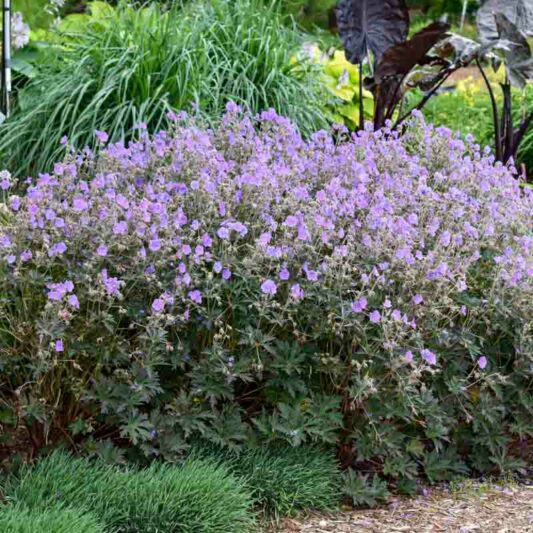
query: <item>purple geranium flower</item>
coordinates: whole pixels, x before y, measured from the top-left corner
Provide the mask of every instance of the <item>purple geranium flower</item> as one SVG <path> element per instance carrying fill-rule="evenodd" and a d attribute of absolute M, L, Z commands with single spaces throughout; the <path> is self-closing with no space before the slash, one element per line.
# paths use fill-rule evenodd
<path fill-rule="evenodd" d="M 290 215 L 285 219 L 284 224 L 285 226 L 290 227 L 294 227 L 298 226 L 299 222 L 297 217 L 293 215 Z"/>
<path fill-rule="evenodd" d="M 158 298 L 153 301 L 151 306 L 153 311 L 156 313 L 159 313 L 163 311 L 165 307 L 165 300 L 162 298 Z"/>
<path fill-rule="evenodd" d="M 118 295 L 121 287 L 124 285 L 124 282 L 115 277 L 109 277 L 107 269 L 101 270 L 101 277 L 104 287 L 106 291 L 109 296 Z"/>
<path fill-rule="evenodd" d="M 98 140 L 102 143 L 106 143 L 108 141 L 109 137 L 107 133 L 105 131 L 95 130 L 95 135 Z"/>
<path fill-rule="evenodd" d="M 217 231 L 217 233 L 218 237 L 224 240 L 225 240 L 229 239 L 230 235 L 230 231 L 228 228 L 224 227 L 220 227 Z"/>
<path fill-rule="evenodd" d="M 379 311 L 375 310 L 369 314 L 369 320 L 374 323 L 379 323 L 381 320 L 381 315 Z"/>
<path fill-rule="evenodd" d="M 48 256 L 50 257 L 54 257 L 58 255 L 62 255 L 67 249 L 67 245 L 63 242 L 60 242 L 53 245 L 48 252 Z"/>
<path fill-rule="evenodd" d="M 363 297 L 359 299 L 351 304 L 351 308 L 354 313 L 359 313 L 363 312 L 366 308 L 368 304 L 367 299 Z"/>
<path fill-rule="evenodd" d="M 84 211 L 88 208 L 89 204 L 88 203 L 84 198 L 80 197 L 75 197 L 73 200 L 73 210 L 77 212 L 80 212 Z"/>
<path fill-rule="evenodd" d="M 422 303 L 423 302 L 423 298 L 422 295 L 418 294 L 416 294 L 413 298 L 413 303 L 417 305 Z"/>
<path fill-rule="evenodd" d="M 197 290 L 193 290 L 188 293 L 188 297 L 194 302 L 198 304 L 201 304 L 202 302 L 202 295 L 201 291 Z"/>
<path fill-rule="evenodd" d="M 22 261 L 22 262 L 26 262 L 32 259 L 33 255 L 31 251 L 30 250 L 26 250 L 22 252 L 20 256 Z"/>
<path fill-rule="evenodd" d="M 278 275 L 280 279 L 285 281 L 289 279 L 290 278 L 290 274 L 288 270 L 289 269 L 283 268 L 279 273 Z"/>
<path fill-rule="evenodd" d="M 263 294 L 270 295 L 275 295 L 277 292 L 277 287 L 276 283 L 272 280 L 269 279 L 264 281 L 261 285 L 261 290 Z"/>
<path fill-rule="evenodd" d="M 113 226 L 113 233 L 116 235 L 123 235 L 127 233 L 128 231 L 128 226 L 126 222 L 124 221 L 120 221 Z"/>
<path fill-rule="evenodd" d="M 298 301 L 304 298 L 304 292 L 300 285 L 297 283 L 291 286 L 291 294 L 292 298 Z"/>
<path fill-rule="evenodd" d="M 427 349 L 423 349 L 420 353 L 421 353 L 421 357 L 429 364 L 433 366 L 436 365 L 437 359 L 436 354 L 431 351 Z"/>
<path fill-rule="evenodd" d="M 77 296 L 73 294 L 72 294 L 68 296 L 68 301 L 69 305 L 75 309 L 79 309 L 80 308 L 80 304 Z"/>
<path fill-rule="evenodd" d="M 400 310 L 396 309 L 394 309 L 391 314 L 392 317 L 394 321 L 400 322 L 402 319 L 402 314 Z"/>
<path fill-rule="evenodd" d="M 161 241 L 157 238 L 155 238 L 151 240 L 150 239 L 149 246 L 150 251 L 155 252 L 161 249 Z"/>

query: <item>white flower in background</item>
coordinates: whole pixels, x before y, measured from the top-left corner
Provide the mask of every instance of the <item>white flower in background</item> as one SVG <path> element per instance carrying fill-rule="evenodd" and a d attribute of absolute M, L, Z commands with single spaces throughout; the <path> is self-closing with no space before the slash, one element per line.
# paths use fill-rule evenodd
<path fill-rule="evenodd" d="M 1 170 L 3 171 L 0 171 L 0 191 L 4 191 L 9 189 L 12 185 L 13 184 L 12 177 L 9 171 L 5 170 Z"/>
<path fill-rule="evenodd" d="M 12 16 L 12 25 L 11 29 L 12 35 L 12 44 L 14 49 L 18 49 L 22 48 L 28 44 L 30 39 L 29 35 L 30 29 L 29 27 L 23 20 L 22 14 L 19 12 L 15 12 Z"/>
<path fill-rule="evenodd" d="M 347 69 L 343 69 L 343 71 L 341 75 L 340 75 L 338 79 L 337 90 L 339 90 L 348 85 L 350 80 L 349 76 L 349 72 Z"/>

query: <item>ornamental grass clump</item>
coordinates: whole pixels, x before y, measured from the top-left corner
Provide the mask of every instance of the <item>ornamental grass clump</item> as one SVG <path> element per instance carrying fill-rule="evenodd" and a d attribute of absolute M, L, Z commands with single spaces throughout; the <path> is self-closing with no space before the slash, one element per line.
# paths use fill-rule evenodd
<path fill-rule="evenodd" d="M 45 510 L 31 511 L 22 507 L 8 505 L 0 507 L 0 530 L 4 533 L 35 533 L 39 532 L 54 533 L 70 533 L 77 531 L 84 533 L 105 533 L 103 526 L 99 523 L 93 515 L 58 507 Z"/>
<path fill-rule="evenodd" d="M 53 171 L 28 180 L 22 192 L 4 171 L 0 237 L 0 392 L 14 422 L 24 426 L 35 449 L 57 441 L 94 446 L 104 438 L 128 448 L 129 455 L 179 457 L 196 437 L 236 449 L 254 442 L 337 443 L 343 466 L 358 466 L 403 484 L 423 473 L 434 482 L 471 469 L 488 472 L 521 468 L 520 448 L 532 431 L 533 299 L 533 193 L 520 185 L 512 169 L 494 162 L 494 156 L 443 128 L 436 129 L 416 118 L 402 137 L 386 129 L 351 135 L 339 128 L 334 137 L 321 130 L 305 141 L 289 121 L 270 110 L 253 119 L 232 103 L 218 128 L 204 130 L 184 115 L 170 115 L 175 127 L 151 137 L 142 128 L 136 142 L 108 145 L 103 131 L 95 151 L 69 152 Z"/>
<path fill-rule="evenodd" d="M 253 530 L 254 516 L 251 510 L 251 497 L 243 483 L 235 479 L 224 466 L 205 459 L 201 460 L 192 458 L 177 465 L 167 465 L 155 464 L 145 469 L 121 468 L 85 459 L 75 458 L 63 452 L 54 452 L 34 465 L 24 467 L 18 475 L 7 480 L 3 491 L 6 499 L 32 517 L 55 508 L 62 509 L 84 509 L 103 523 L 108 531 L 119 531 L 123 533 L 168 533 L 172 532 L 239 533 Z M 36 528 L 33 532 L 42 531 Z"/>
<path fill-rule="evenodd" d="M 260 0 L 202 0 L 194 2 L 172 1 L 168 10 L 162 3 L 154 2 L 141 8 L 120 1 L 115 9 L 105 2 L 88 2 L 89 14 L 68 16 L 48 37 L 53 42 L 43 51 L 32 78 L 18 93 L 11 118 L 0 127 L 0 164 L 6 164 L 17 177 L 49 170 L 60 153 L 59 141 L 64 134 L 81 147 L 93 142 L 95 126 L 105 130 L 115 140 L 134 137 L 136 123 L 145 122 L 151 132 L 168 127 L 167 112 L 196 105 L 205 119 L 218 121 L 228 98 L 243 104 L 253 113 L 271 107 L 295 120 L 303 132 L 309 133 L 328 124 L 323 110 L 324 89 L 314 73 L 315 68 L 307 62 L 294 59 L 307 37 L 294 26 L 286 26 L 279 2 L 264 2 Z"/>
<path fill-rule="evenodd" d="M 248 448 L 239 453 L 213 445 L 193 444 L 191 457 L 203 457 L 213 460 L 219 461 L 244 483 L 251 494 L 256 508 L 266 516 L 276 519 L 303 509 L 332 509 L 340 503 L 339 492 L 342 486 L 342 477 L 334 453 L 330 450 L 314 446 L 304 446 L 296 448 L 289 445 Z"/>

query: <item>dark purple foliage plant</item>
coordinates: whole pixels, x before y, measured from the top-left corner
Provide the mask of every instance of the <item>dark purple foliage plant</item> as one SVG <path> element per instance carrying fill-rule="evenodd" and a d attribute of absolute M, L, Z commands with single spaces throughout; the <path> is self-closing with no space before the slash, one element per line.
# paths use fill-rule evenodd
<path fill-rule="evenodd" d="M 340 33 L 348 61 L 359 65 L 361 82 L 359 91 L 360 119 L 359 130 L 364 129 L 363 108 L 363 61 L 371 65 L 371 75 L 364 80 L 364 85 L 374 93 L 374 128 L 378 130 L 394 119 L 393 130 L 401 127 L 414 111 L 422 109 L 454 72 L 473 63 L 480 69 L 490 95 L 494 120 L 495 152 L 497 160 L 506 163 L 515 158 L 524 137 L 533 121 L 533 110 L 526 113 L 515 127 L 513 122 L 511 86 L 523 88 L 527 81 L 533 79 L 533 59 L 527 37 L 533 34 L 533 0 L 487 0 L 479 10 L 477 20 L 481 44 L 448 32 L 450 26 L 441 22 L 432 23 L 408 40 L 409 15 L 404 0 L 340 0 L 337 9 Z M 503 96 L 503 109 L 499 112 L 496 97 L 482 65 L 489 61 L 496 70 L 504 61 L 506 72 L 505 82 L 501 84 Z M 403 110 L 404 96 L 407 90 L 417 87 L 425 94 L 418 103 L 407 111 Z"/>
<path fill-rule="evenodd" d="M 407 40 L 409 25 L 409 13 L 405 0 L 340 0 L 336 11 L 339 31 L 348 61 L 359 65 L 360 75 L 359 101 L 360 109 L 360 120 L 359 129 L 364 129 L 363 106 L 363 62 L 367 61 L 371 68 L 371 74 L 364 82 L 374 95 L 374 127 L 378 129 L 383 127 L 393 116 L 403 98 L 409 79 L 414 80 L 411 74 L 415 68 L 435 62 L 427 55 L 435 45 L 446 38 L 449 25 L 442 23 L 433 23 Z M 452 69 L 437 60 L 442 72 L 431 77 L 430 95 L 434 94 L 448 76 Z M 397 127 L 411 114 L 408 113 L 397 120 Z M 427 97 L 416 108 L 421 109 L 429 97 Z M 429 79 L 425 77 L 426 85 Z"/>

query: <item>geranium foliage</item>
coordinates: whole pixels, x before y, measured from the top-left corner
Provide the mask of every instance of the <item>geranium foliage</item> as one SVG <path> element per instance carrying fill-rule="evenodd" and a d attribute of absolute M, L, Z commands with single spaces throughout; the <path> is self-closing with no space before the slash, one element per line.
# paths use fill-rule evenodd
<path fill-rule="evenodd" d="M 171 114 L 175 129 L 149 137 L 140 124 L 137 142 L 107 146 L 107 134 L 99 131 L 97 152 L 71 150 L 51 174 L 42 174 L 17 188 L 4 171 L 0 235 L 0 389 L 5 421 L 25 427 L 35 448 L 60 440 L 79 447 L 123 445 L 146 456 L 177 457 L 199 436 L 232 449 L 262 441 L 338 443 L 344 466 L 365 466 L 403 484 L 423 472 L 434 482 L 474 468 L 485 471 L 519 468 L 518 445 L 532 431 L 533 196 L 508 169 L 474 144 L 416 119 L 401 137 L 393 131 L 318 132 L 305 141 L 289 121 L 270 110 L 253 119 L 231 104 L 219 128 L 206 130 L 182 115 Z"/>

